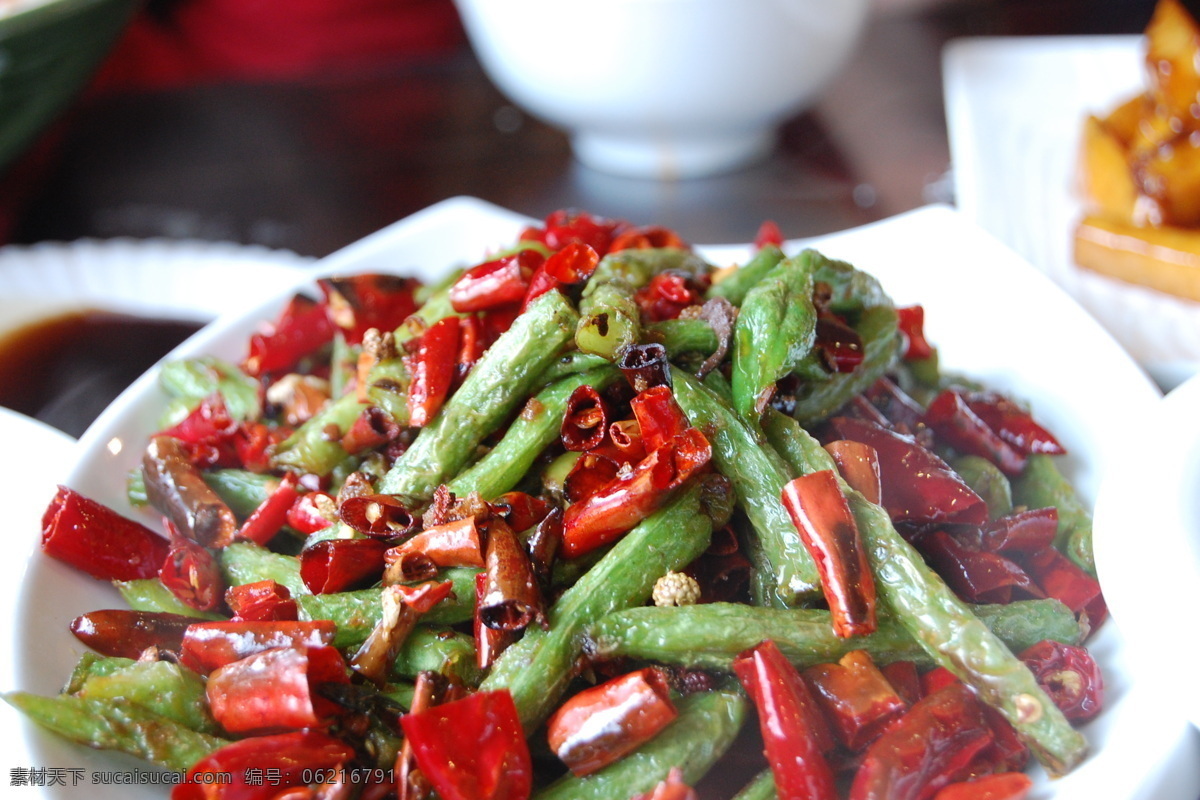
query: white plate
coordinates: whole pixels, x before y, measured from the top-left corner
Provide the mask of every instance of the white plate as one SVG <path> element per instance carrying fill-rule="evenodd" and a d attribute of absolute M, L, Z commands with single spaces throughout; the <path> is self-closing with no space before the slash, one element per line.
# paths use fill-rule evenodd
<path fill-rule="evenodd" d="M 1050 425 L 1072 452 L 1064 466 L 1087 498 L 1095 497 L 1102 471 L 1111 459 L 1112 421 L 1144 419 L 1157 406 L 1158 391 L 1111 338 L 1098 325 L 1045 278 L 950 209 L 934 207 L 816 241 L 830 255 L 849 259 L 878 276 L 900 303 L 920 302 L 926 306 L 929 333 L 941 348 L 945 364 L 1032 400 L 1040 418 Z M 1200 754 L 1186 721 L 1172 708 L 1147 702 L 1136 687 L 1118 629 L 1108 624 L 1091 644 L 1107 675 L 1108 710 L 1084 729 L 1096 753 L 1071 776 L 1051 783 L 1039 776 L 1035 798 L 1197 798 L 1200 779 L 1188 771 Z M 434 206 L 330 257 L 322 266 L 339 271 L 409 267 L 431 275 L 510 242 L 526 219 L 476 200 L 460 197 Z M 38 557 L 30 567 L 17 610 L 17 686 L 42 693 L 57 691 L 83 649 L 66 630 L 66 623 L 78 613 L 120 603 L 110 587 L 82 577 L 62 565 Z M 161 405 L 152 374 L 139 379 L 80 440 L 80 462 L 66 479 L 77 491 L 123 508 L 123 475 L 134 464 Z M 212 353 L 236 359 L 243 355 L 246 338 L 259 320 L 274 314 L 287 290 L 248 313 L 224 317 L 181 346 L 176 356 Z M 21 729 L 41 766 L 79 766 L 85 770 L 136 769 L 136 763 L 113 755 L 82 752 L 25 724 Z M 95 797 L 160 797 L 152 787 L 124 787 Z M 704 248 L 713 258 L 745 258 L 747 247 Z M 1046 346 L 1042 327 L 1032 321 L 1046 321 L 1060 331 L 1052 348 Z M 70 788 L 48 792 L 66 798 Z"/>
<path fill-rule="evenodd" d="M 1081 214 L 1076 171 L 1083 120 L 1088 113 L 1105 114 L 1117 103 L 1145 89 L 1139 36 L 1059 37 L 965 39 L 949 43 L 944 53 L 944 90 L 957 204 L 968 216 L 1049 275 L 1104 324 L 1141 364 L 1165 387 L 1173 386 L 1200 370 L 1200 304 L 1077 269 L 1071 256 L 1073 229 Z"/>
<path fill-rule="evenodd" d="M 205 322 L 236 309 L 295 280 L 296 270 L 309 267 L 316 261 L 290 252 L 237 244 L 165 239 L 110 239 L 0 247 L 0 335 L 41 319 L 78 310 L 100 310 L 150 317 Z"/>
<path fill-rule="evenodd" d="M 1195 588 L 1200 585 L 1200 377 L 1192 378 L 1167 395 L 1154 415 L 1122 436 L 1125 446 L 1105 482 L 1096 508 L 1095 527 L 1098 567 L 1109 588 L 1105 591 L 1113 615 L 1124 631 L 1132 652 L 1140 656 L 1138 666 L 1153 671 L 1167 701 L 1178 704 L 1196 725 L 1200 726 L 1200 686 L 1195 679 L 1197 665 L 1200 661 L 1200 638 L 1186 612 L 1195 603 Z"/>

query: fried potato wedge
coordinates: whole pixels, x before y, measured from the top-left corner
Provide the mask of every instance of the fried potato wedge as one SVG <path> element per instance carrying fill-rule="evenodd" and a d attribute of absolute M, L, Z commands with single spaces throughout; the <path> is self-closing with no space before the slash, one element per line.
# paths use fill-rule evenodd
<path fill-rule="evenodd" d="M 1127 282 L 1144 286 L 1200 302 L 1200 230 L 1165 227 L 1147 228 L 1095 217 L 1085 217 L 1076 228 L 1074 239 L 1074 255 L 1076 263 L 1083 268 Z"/>

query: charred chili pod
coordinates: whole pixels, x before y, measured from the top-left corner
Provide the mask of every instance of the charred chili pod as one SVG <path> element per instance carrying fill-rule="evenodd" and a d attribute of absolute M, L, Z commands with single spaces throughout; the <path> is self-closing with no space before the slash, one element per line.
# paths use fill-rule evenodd
<path fill-rule="evenodd" d="M 519 633 L 533 623 L 545 626 L 546 622 L 543 598 L 529 558 L 512 528 L 501 520 L 493 519 L 488 525 L 485 573 L 487 577 L 486 589 L 475 612 L 485 627 Z"/>
<path fill-rule="evenodd" d="M 383 494 L 367 494 L 346 498 L 339 502 L 339 519 L 354 530 L 366 536 L 380 538 L 395 538 L 409 534 L 420 528 L 420 523 L 402 499 L 393 495 Z"/>
<path fill-rule="evenodd" d="M 142 461 L 142 467 L 148 500 L 152 506 L 165 515 L 185 537 L 204 546 L 223 547 L 233 541 L 238 529 L 238 523 L 232 510 L 204 481 L 200 471 L 191 464 L 182 443 L 171 437 L 155 436 L 151 440 Z"/>
<path fill-rule="evenodd" d="M 383 580 L 385 585 L 432 579 L 442 567 L 484 567 L 482 539 L 476 518 L 471 516 L 426 529 L 410 538 L 403 543 L 386 551 L 384 558 L 387 565 Z"/>
<path fill-rule="evenodd" d="M 428 582 L 415 586 L 390 586 L 383 589 L 381 599 L 383 613 L 381 619 L 351 659 L 350 668 L 377 685 L 385 683 L 403 644 L 416 625 L 421 616 L 451 593 L 452 584 L 448 582 Z"/>
<path fill-rule="evenodd" d="M 570 451 L 585 451 L 599 446 L 607 435 L 610 412 L 608 404 L 595 386 L 585 384 L 578 387 L 573 391 L 567 401 L 560 431 L 560 439 L 564 447 Z"/>
<path fill-rule="evenodd" d="M 84 644 L 93 650 L 106 656 L 130 658 L 136 658 L 147 648 L 154 647 L 179 653 L 184 635 L 191 624 L 204 621 L 200 618 L 165 612 L 149 612 L 120 609 L 90 611 L 75 618 L 70 625 L 71 632 Z"/>
<path fill-rule="evenodd" d="M 671 387 L 671 380 L 667 349 L 663 344 L 652 342 L 645 344 L 630 344 L 619 351 L 616 363 L 626 379 L 636 392 L 644 392 L 651 388 L 660 386 Z"/>

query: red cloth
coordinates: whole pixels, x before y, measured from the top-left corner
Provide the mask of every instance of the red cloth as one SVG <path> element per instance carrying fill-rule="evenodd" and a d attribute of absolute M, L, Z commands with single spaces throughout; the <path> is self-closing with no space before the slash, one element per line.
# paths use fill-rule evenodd
<path fill-rule="evenodd" d="M 158 88 L 227 80 L 274 80 L 374 67 L 407 57 L 432 54 L 454 48 L 463 42 L 462 30 L 451 0 L 176 0 L 165 13 L 140 12 L 97 74 L 93 91 L 118 88 Z"/>

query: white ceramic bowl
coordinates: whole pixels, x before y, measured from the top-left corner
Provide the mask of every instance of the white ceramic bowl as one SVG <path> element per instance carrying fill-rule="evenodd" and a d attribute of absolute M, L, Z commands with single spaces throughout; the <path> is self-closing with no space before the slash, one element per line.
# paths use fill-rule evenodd
<path fill-rule="evenodd" d="M 604 171 L 632 176 L 666 179 L 707 175 L 736 168 L 770 152 L 778 124 L 813 100 L 850 55 L 865 21 L 870 0 L 472 0 L 455 0 L 471 43 L 486 72 L 501 91 L 533 115 L 570 132 L 574 152 L 583 163 Z"/>

